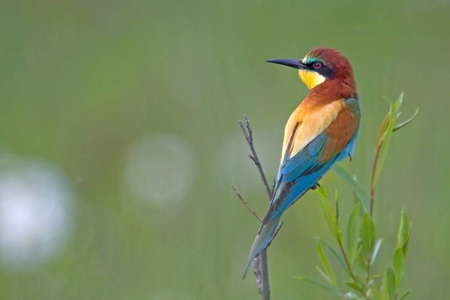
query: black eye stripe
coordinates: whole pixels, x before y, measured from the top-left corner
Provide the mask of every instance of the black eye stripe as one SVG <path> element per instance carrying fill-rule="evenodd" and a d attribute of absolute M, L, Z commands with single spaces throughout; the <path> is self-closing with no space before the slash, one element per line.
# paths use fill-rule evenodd
<path fill-rule="evenodd" d="M 327 78 L 332 78 L 334 75 L 334 70 L 329 67 L 319 60 L 315 60 L 306 64 L 307 68 Z M 314 64 L 316 63 L 320 63 L 323 65 L 319 68 L 314 68 Z"/>
<path fill-rule="evenodd" d="M 321 68 L 316 70 L 314 70 L 318 73 L 327 78 L 332 78 L 334 75 L 334 71 L 330 68 L 326 66 L 324 66 Z"/>

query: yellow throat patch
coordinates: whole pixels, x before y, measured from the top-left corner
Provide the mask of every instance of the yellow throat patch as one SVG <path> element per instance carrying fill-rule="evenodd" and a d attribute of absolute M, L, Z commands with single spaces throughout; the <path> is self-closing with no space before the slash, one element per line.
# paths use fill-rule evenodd
<path fill-rule="evenodd" d="M 325 77 L 313 71 L 308 70 L 304 69 L 300 69 L 299 72 L 299 76 L 300 78 L 304 83 L 307 87 L 307 88 L 311 90 L 312 89 L 318 85 L 324 82 L 326 79 Z"/>

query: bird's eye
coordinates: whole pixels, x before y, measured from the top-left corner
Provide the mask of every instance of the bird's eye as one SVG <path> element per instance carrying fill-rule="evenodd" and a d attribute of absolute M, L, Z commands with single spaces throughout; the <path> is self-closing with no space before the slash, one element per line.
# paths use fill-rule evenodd
<path fill-rule="evenodd" d="M 317 70 L 318 69 L 322 68 L 323 67 L 323 63 L 318 61 L 317 61 L 313 63 L 313 68 Z"/>

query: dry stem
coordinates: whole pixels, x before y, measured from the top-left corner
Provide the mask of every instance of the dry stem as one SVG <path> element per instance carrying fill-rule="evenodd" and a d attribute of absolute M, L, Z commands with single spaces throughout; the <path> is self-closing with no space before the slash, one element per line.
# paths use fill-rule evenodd
<path fill-rule="evenodd" d="M 270 300 L 270 288 L 268 270 L 267 257 L 267 253 L 265 248 L 258 256 L 256 256 L 252 263 L 252 265 L 261 296 L 263 300 Z M 267 193 L 270 201 L 272 200 L 272 191 L 268 183 L 260 161 L 253 144 L 253 137 L 251 128 L 250 123 L 246 115 L 244 115 L 245 123 L 245 127 L 243 122 L 239 119 L 238 123 L 245 137 L 250 149 L 252 154 L 249 155 L 249 157 L 255 164 L 259 172 Z M 242 197 L 238 191 L 233 187 L 233 189 L 239 198 L 251 213 L 261 222 L 262 222 L 261 218 L 250 207 L 246 201 L 244 201 Z M 283 223 L 282 221 L 279 226 L 270 240 L 269 245 L 278 233 Z"/>

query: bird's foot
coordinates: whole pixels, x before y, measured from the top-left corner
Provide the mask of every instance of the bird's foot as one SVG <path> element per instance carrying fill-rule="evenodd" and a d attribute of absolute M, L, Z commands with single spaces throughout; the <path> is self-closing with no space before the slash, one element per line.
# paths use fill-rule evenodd
<path fill-rule="evenodd" d="M 353 155 L 349 154 L 348 155 L 350 162 L 352 161 L 352 156 Z"/>
<path fill-rule="evenodd" d="M 318 182 L 312 186 L 311 189 L 314 190 L 316 190 L 319 186 L 320 188 L 320 184 Z"/>

